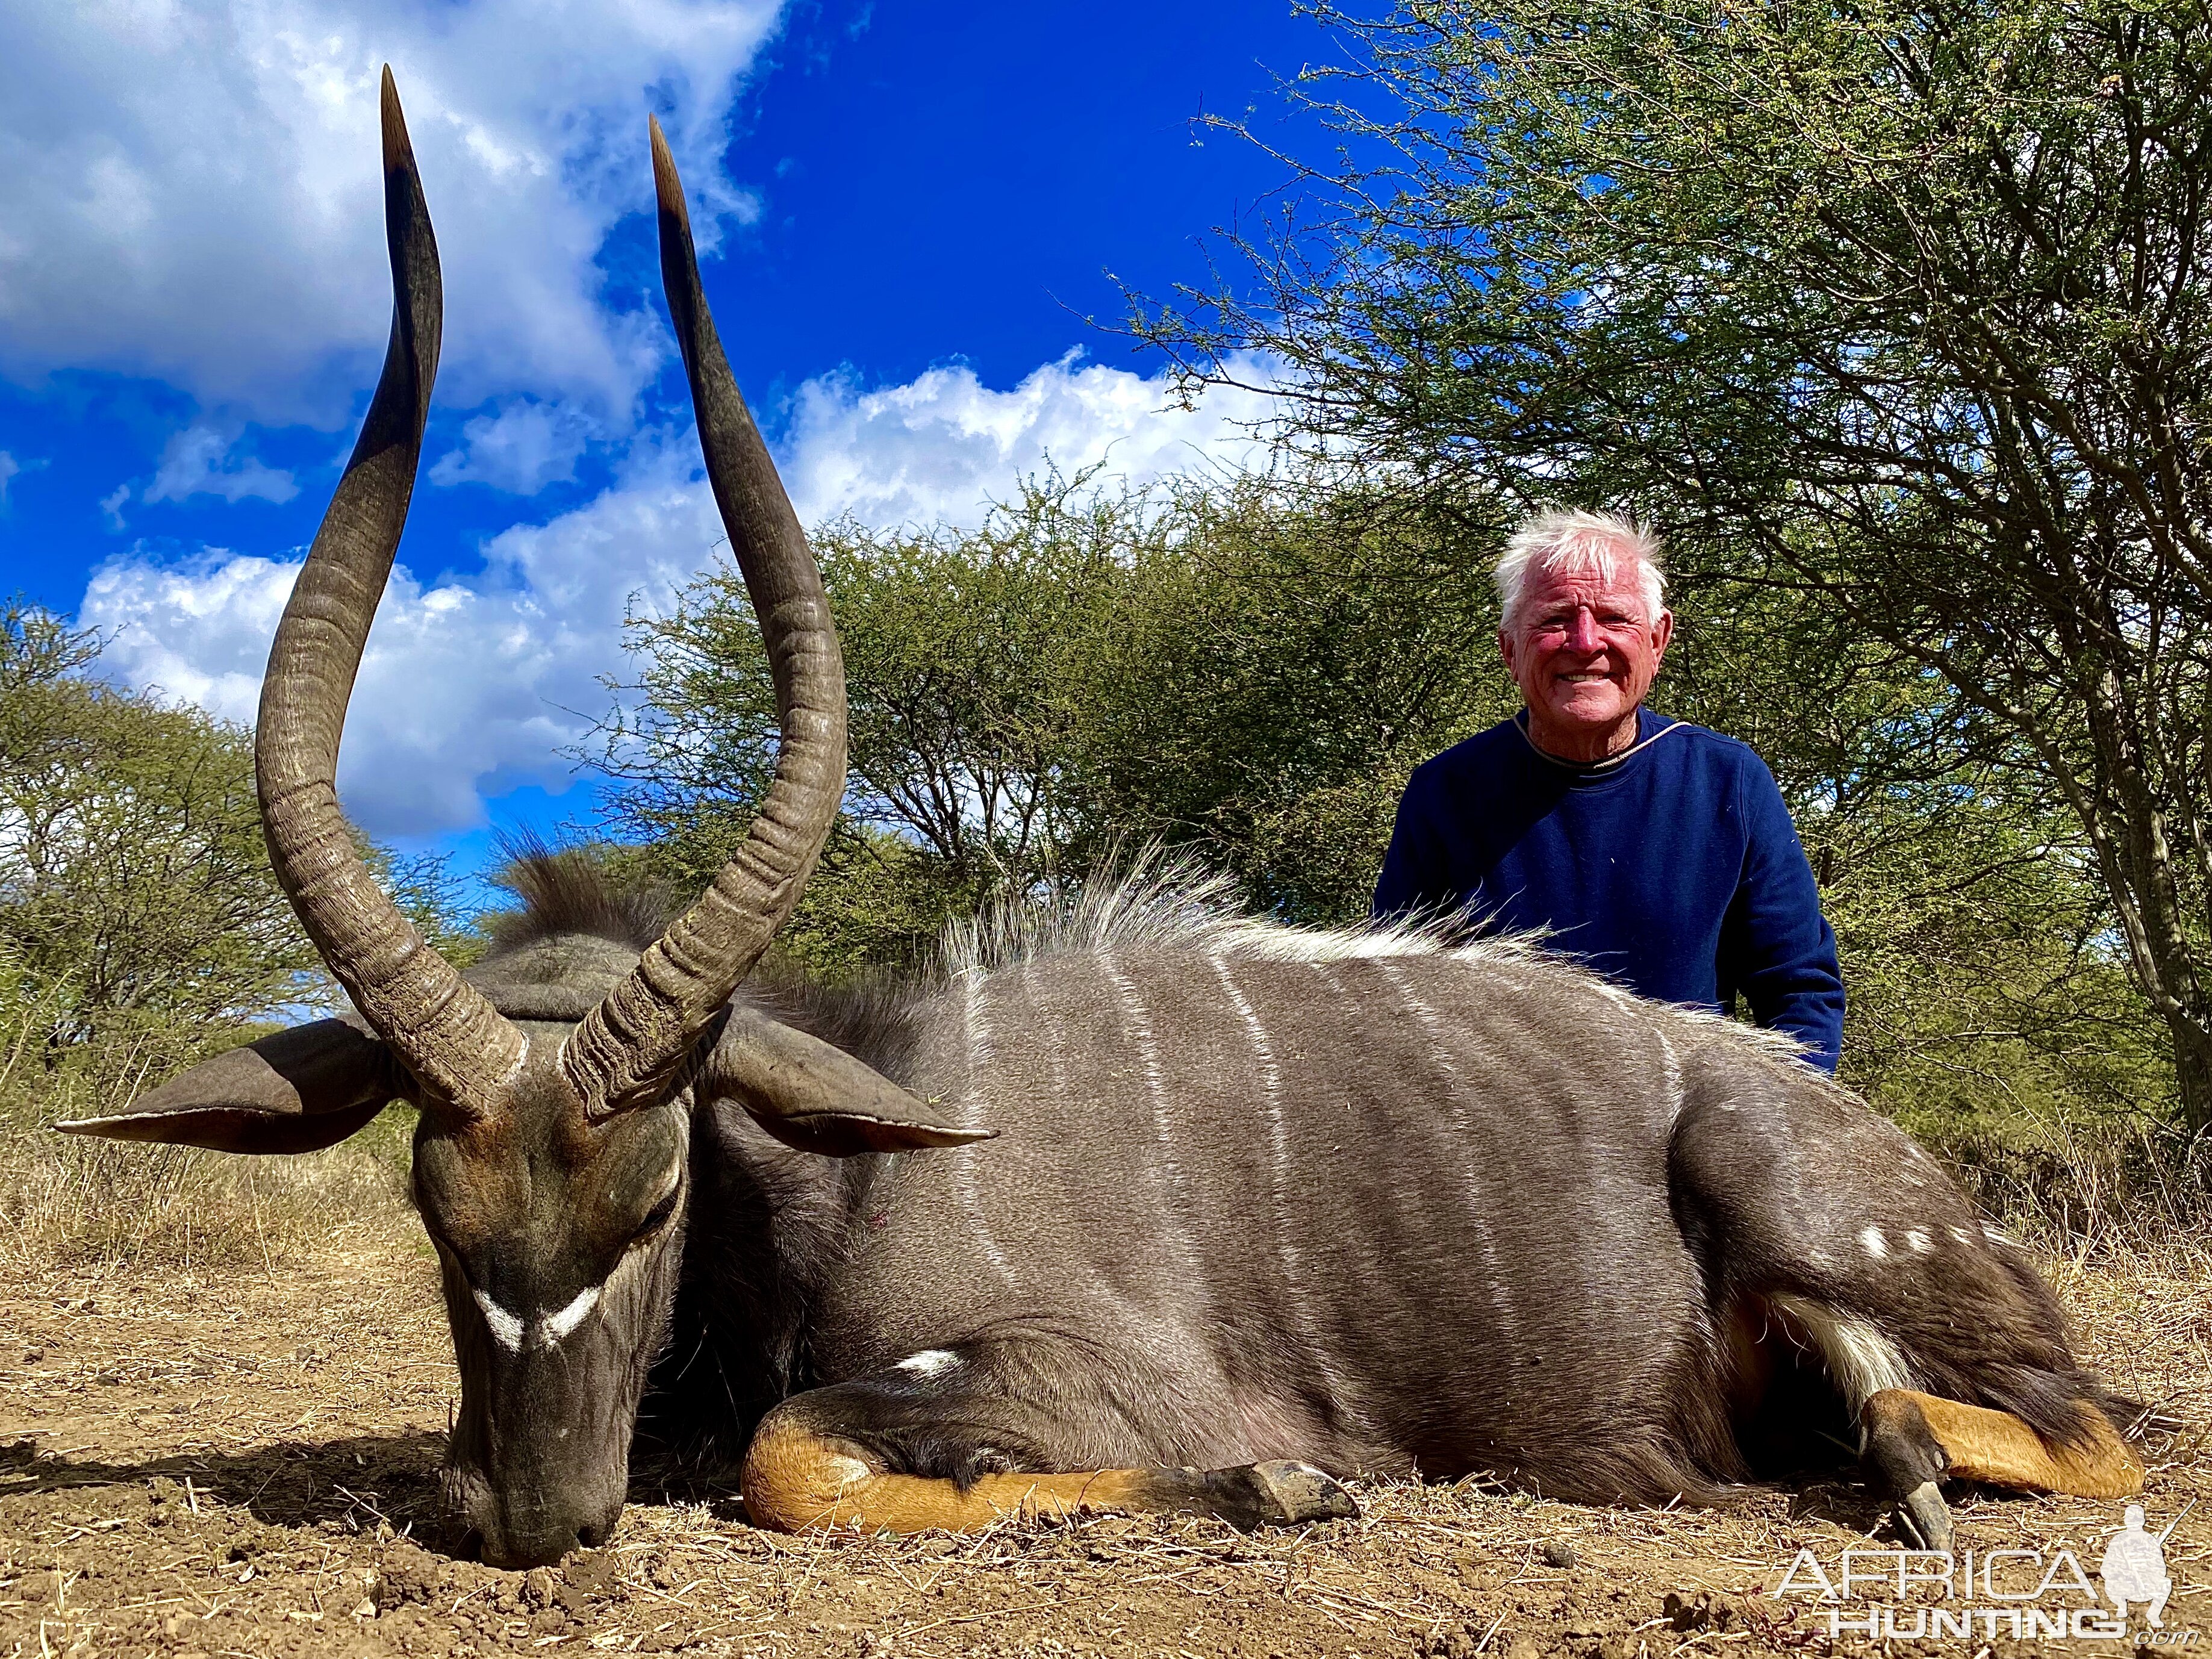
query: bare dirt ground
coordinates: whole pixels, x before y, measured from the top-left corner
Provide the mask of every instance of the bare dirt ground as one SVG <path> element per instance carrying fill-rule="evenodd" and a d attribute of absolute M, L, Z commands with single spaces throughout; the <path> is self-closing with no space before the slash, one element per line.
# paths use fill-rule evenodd
<path fill-rule="evenodd" d="M 773 1656 L 999 1655 L 1290 1656 L 1630 1656 L 1863 1650 L 1864 1636 L 1832 1638 L 1817 1601 L 1768 1595 L 1802 1548 L 1834 1573 L 1843 1548 L 1894 1544 L 1876 1513 L 1850 1489 L 1765 1494 L 1727 1514 L 1577 1508 L 1475 1487 L 1365 1486 L 1359 1521 L 1245 1538 L 1212 1523 L 1101 1519 L 1068 1526 L 1010 1523 L 977 1538 L 788 1540 L 749 1528 L 733 1490 L 664 1491 L 646 1470 L 609 1548 L 523 1576 L 453 1561 L 413 1541 L 431 1533 L 435 1468 L 457 1385 L 427 1243 L 363 1228 L 289 1263 L 209 1272 L 27 1270 L 0 1287 L 0 1655 L 470 1655 L 574 1649 Z M 2212 1650 L 2212 1284 L 2203 1243 L 2054 1268 L 2094 1359 L 2121 1386 L 2165 1405 L 2191 1426 L 2154 1447 L 2149 1527 L 2182 1517 L 2165 1544 L 2175 1589 L 2161 1644 L 2144 1632 L 2078 1645 L 2101 1654 Z M 1959 1502 L 1962 1549 L 2074 1550 L 2091 1577 L 2120 1516 L 2108 1503 L 1984 1496 Z M 1998 1631 L 1995 1639 L 1891 1642 L 1892 1652 L 2051 1652 Z"/>

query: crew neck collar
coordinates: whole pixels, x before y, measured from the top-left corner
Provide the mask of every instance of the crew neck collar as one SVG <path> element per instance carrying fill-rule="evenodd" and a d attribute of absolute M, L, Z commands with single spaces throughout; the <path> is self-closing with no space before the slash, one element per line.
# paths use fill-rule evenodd
<path fill-rule="evenodd" d="M 1553 768 L 1582 779 L 1595 780 L 1620 774 L 1630 762 L 1662 738 L 1683 726 L 1684 722 L 1659 716 L 1638 707 L 1638 740 L 1622 751 L 1594 763 L 1581 763 L 1553 756 L 1536 744 L 1529 730 L 1528 716 L 1525 708 L 1510 720 L 1532 754 Z"/>

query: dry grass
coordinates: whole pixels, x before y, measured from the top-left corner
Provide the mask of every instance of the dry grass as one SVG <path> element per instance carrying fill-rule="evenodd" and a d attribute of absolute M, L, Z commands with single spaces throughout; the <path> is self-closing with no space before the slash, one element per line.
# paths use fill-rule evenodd
<path fill-rule="evenodd" d="M 34 1271 L 50 1264 L 220 1267 L 248 1264 L 264 1267 L 313 1249 L 343 1224 L 364 1222 L 393 1229 L 414 1224 L 404 1194 L 404 1146 L 380 1125 L 375 1140 L 301 1157 L 252 1158 L 176 1147 L 72 1139 L 40 1128 L 19 1129 L 0 1140 L 0 1270 Z"/>

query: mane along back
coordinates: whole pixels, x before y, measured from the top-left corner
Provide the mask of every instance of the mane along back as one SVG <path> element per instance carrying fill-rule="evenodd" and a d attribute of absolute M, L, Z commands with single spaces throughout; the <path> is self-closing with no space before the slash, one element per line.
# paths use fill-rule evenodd
<path fill-rule="evenodd" d="M 489 950 L 464 976 L 510 1019 L 580 1020 L 629 975 L 643 951 L 658 939 L 678 907 L 666 892 L 650 882 L 623 878 L 579 848 L 553 851 L 535 840 L 522 843 L 499 877 L 500 884 L 522 901 L 522 908 L 488 918 Z"/>
<path fill-rule="evenodd" d="M 497 876 L 497 883 L 521 901 L 521 908 L 492 916 L 485 924 L 493 956 L 513 951 L 535 942 L 562 935 L 583 935 L 607 940 L 640 953 L 659 939 L 683 907 L 672 893 L 654 881 L 618 874 L 580 848 L 554 849 L 533 838 L 515 843 L 511 860 Z"/>
<path fill-rule="evenodd" d="M 1056 959 L 1164 951 L 1239 961 L 1323 964 L 1376 959 L 1420 959 L 1468 967 L 1516 969 L 1553 977 L 1563 992 L 1577 988 L 1595 994 L 1618 1010 L 1695 1025 L 1706 1036 L 1785 1057 L 1802 1056 L 1803 1046 L 1785 1033 L 1763 1030 L 1713 1011 L 1643 999 L 1565 952 L 1551 948 L 1541 931 L 1471 934 L 1467 919 L 1455 913 L 1306 929 L 1252 916 L 1242 906 L 1232 878 L 1152 849 L 1139 855 L 1123 875 L 1085 884 L 1071 902 L 1058 907 L 1001 901 L 975 919 L 955 922 L 945 933 L 938 964 L 946 980 L 982 975 Z"/>
<path fill-rule="evenodd" d="M 1381 957 L 1443 957 L 1470 962 L 1559 960 L 1540 950 L 1541 934 L 1512 933 L 1470 938 L 1460 917 L 1442 916 L 1312 928 L 1294 927 L 1251 915 L 1241 906 L 1232 878 L 1152 851 L 1140 854 L 1119 878 L 1085 882 L 1072 902 L 1056 906 L 1002 901 L 976 918 L 956 922 L 945 931 L 939 960 L 948 977 L 1011 968 L 1055 956 L 1166 948 L 1246 960 L 1328 962 Z"/>

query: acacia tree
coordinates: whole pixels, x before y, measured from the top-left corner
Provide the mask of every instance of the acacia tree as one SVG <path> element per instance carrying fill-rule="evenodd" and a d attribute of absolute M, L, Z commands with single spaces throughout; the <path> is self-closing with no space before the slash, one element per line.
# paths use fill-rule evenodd
<path fill-rule="evenodd" d="M 268 866 L 255 799 L 251 734 L 188 708 L 171 708 L 86 676 L 100 652 L 99 639 L 20 601 L 0 612 L 0 1004 L 19 1043 L 34 1043 L 49 1066 L 83 1060 L 119 1088 L 196 1054 L 224 1031 L 327 993 L 319 964 Z"/>
<path fill-rule="evenodd" d="M 1135 547 L 1160 533 L 1141 500 L 1090 495 L 1085 480 L 1047 477 L 970 533 L 940 526 L 881 532 L 848 521 L 823 526 L 812 538 L 837 617 L 847 672 L 850 777 L 843 813 L 782 946 L 829 970 L 921 954 L 951 915 L 969 913 L 984 898 L 1059 883 L 1072 828 L 1068 778 L 1083 664 Z M 775 686 L 756 619 L 738 572 L 726 563 L 703 572 L 680 593 L 671 613 L 633 617 L 629 639 L 638 672 L 587 758 L 623 782 L 607 825 L 654 873 L 683 888 L 708 877 L 728 857 L 774 771 L 781 731 Z"/>
<path fill-rule="evenodd" d="M 1346 134 L 1339 165 L 1309 173 L 1308 212 L 1255 244 L 1257 289 L 1189 295 L 1139 320 L 1199 379 L 1227 377 L 1237 352 L 1263 349 L 1288 364 L 1302 434 L 1392 461 L 1431 490 L 1571 495 L 1633 505 L 1667 524 L 1685 574 L 1752 581 L 1801 599 L 1919 666 L 1935 692 L 1920 714 L 1930 742 L 1972 752 L 2063 803 L 2100 878 L 2133 974 L 2171 1036 L 2185 1125 L 2212 1127 L 2212 525 L 2205 469 L 2212 438 L 2212 325 L 2200 222 L 2212 170 L 2212 17 L 2199 0 L 1689 0 L 1634 8 L 1604 0 L 1416 0 L 1378 22 L 1319 7 L 1354 59 L 1293 88 Z"/>
<path fill-rule="evenodd" d="M 1506 684 L 1489 669 L 1490 603 L 1421 514 L 1337 478 L 1323 491 L 1279 479 L 1115 495 L 1048 478 L 969 532 L 943 526 L 884 532 L 834 524 L 814 537 L 843 640 L 851 714 L 850 779 L 842 819 L 785 943 L 825 969 L 924 953 L 945 921 L 992 898 L 1067 887 L 1151 842 L 1185 849 L 1236 876 L 1254 903 L 1291 920 L 1338 921 L 1364 912 L 1399 792 L 1413 764 L 1504 712 Z M 632 623 L 636 678 L 589 758 L 620 780 L 608 826 L 654 872 L 685 886 L 718 868 L 773 769 L 777 735 L 774 687 L 747 599 L 733 571 L 715 568 L 688 586 L 670 613 Z"/>
<path fill-rule="evenodd" d="M 256 795 L 252 732 L 195 709 L 95 678 L 101 639 L 21 599 L 0 607 L 0 1100 L 36 1054 L 46 1069 L 84 1073 L 96 1088 L 125 1091 L 241 1036 L 245 1029 L 338 997 L 269 866 Z M 428 938 L 466 950 L 453 895 L 439 860 L 398 860 L 364 841 L 362 851 Z"/>

